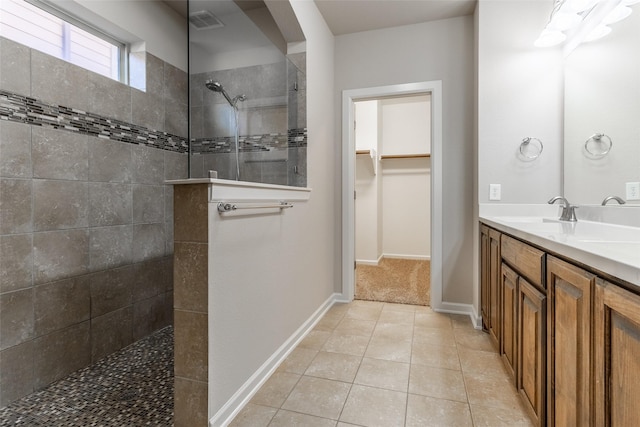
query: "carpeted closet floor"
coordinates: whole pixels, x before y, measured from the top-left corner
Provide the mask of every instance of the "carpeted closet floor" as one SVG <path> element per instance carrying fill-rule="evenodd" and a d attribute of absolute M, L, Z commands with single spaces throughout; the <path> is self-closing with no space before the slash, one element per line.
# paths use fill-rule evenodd
<path fill-rule="evenodd" d="M 355 299 L 417 305 L 429 305 L 430 297 L 430 260 L 422 260 L 383 258 L 377 266 L 358 264 L 356 270 Z"/>

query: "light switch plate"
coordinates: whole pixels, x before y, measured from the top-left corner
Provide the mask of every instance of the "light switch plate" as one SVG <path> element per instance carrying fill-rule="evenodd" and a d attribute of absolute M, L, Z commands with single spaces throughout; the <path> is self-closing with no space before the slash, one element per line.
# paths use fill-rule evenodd
<path fill-rule="evenodd" d="M 490 184 L 489 193 L 489 200 L 496 201 L 502 200 L 501 199 L 501 184 Z"/>
<path fill-rule="evenodd" d="M 640 200 L 640 182 L 627 182 L 626 185 L 626 199 L 629 200 Z"/>

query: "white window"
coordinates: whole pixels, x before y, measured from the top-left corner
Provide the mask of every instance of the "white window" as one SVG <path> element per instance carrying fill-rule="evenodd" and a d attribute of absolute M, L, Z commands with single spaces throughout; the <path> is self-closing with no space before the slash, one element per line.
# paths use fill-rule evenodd
<path fill-rule="evenodd" d="M 89 70 L 122 82 L 126 82 L 126 46 L 122 43 L 81 22 L 50 6 L 33 1 L 28 2 L 24 0 L 0 0 L 0 35 L 4 37 L 51 55 L 65 60 Z"/>

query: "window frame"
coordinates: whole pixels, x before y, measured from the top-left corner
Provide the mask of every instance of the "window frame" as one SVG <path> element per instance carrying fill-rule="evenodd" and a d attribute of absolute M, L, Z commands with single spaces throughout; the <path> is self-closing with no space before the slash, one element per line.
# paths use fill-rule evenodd
<path fill-rule="evenodd" d="M 68 31 L 70 24 L 117 47 L 118 51 L 118 78 L 113 80 L 118 81 L 124 84 L 129 84 L 129 60 L 130 46 L 126 43 L 116 38 L 86 21 L 82 20 L 63 10 L 47 0 L 22 0 L 64 21 L 65 25 L 64 31 Z M 88 69 L 65 58 L 60 58 L 68 62 L 93 72 L 96 72 Z"/>

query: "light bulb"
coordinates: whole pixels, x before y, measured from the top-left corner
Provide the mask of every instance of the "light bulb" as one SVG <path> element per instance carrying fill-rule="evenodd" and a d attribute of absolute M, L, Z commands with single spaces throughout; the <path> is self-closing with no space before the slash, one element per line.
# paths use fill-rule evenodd
<path fill-rule="evenodd" d="M 560 31 L 554 30 L 544 29 L 536 41 L 534 42 L 534 46 L 539 47 L 549 47 L 557 45 L 561 43 L 566 39 L 566 35 Z"/>
<path fill-rule="evenodd" d="M 621 4 L 615 8 L 604 18 L 602 22 L 606 25 L 612 24 L 620 21 L 628 17 L 632 13 L 632 9 Z"/>
<path fill-rule="evenodd" d="M 585 42 L 588 42 L 597 40 L 607 35 L 611 32 L 611 28 L 603 24 L 601 24 L 597 26 L 584 38 Z"/>
<path fill-rule="evenodd" d="M 552 15 L 551 20 L 547 26 L 548 29 L 561 31 L 565 31 L 575 27 L 582 21 L 582 18 L 576 13 L 560 11 Z"/>
<path fill-rule="evenodd" d="M 566 0 L 566 6 L 575 12 L 579 13 L 584 11 L 590 9 L 597 4 L 601 0 Z"/>

